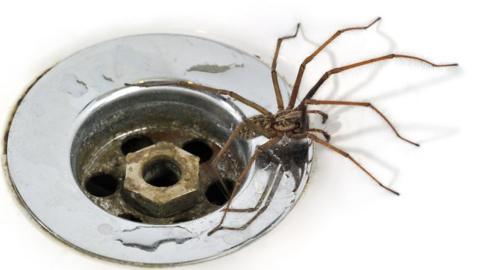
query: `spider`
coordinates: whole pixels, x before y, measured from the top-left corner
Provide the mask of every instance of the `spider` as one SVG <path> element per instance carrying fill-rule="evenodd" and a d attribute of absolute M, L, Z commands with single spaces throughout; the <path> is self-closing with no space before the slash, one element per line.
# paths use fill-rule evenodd
<path fill-rule="evenodd" d="M 268 183 L 255 207 L 243 209 L 232 208 L 231 204 L 236 194 L 244 182 L 249 171 L 257 158 L 263 153 L 271 149 L 285 137 L 295 140 L 301 140 L 308 139 L 329 149 L 343 156 L 352 162 L 382 188 L 396 195 L 400 194 L 385 185 L 347 152 L 330 143 L 330 136 L 325 130 L 316 128 L 309 128 L 307 115 L 316 114 L 322 117 L 322 123 L 327 122 L 328 116 L 324 111 L 308 109 L 309 105 L 323 105 L 367 107 L 380 116 L 399 139 L 418 147 L 420 145 L 402 136 L 388 118 L 372 104 L 368 102 L 347 101 L 339 100 L 323 100 L 311 99 L 322 85 L 333 75 L 373 63 L 389 60 L 402 58 L 425 63 L 434 67 L 446 67 L 459 66 L 455 63 L 447 64 L 437 64 L 415 56 L 400 54 L 389 54 L 374 58 L 331 69 L 324 73 L 316 83 L 298 103 L 297 98 L 305 68 L 313 59 L 333 41 L 344 33 L 352 31 L 366 30 L 382 19 L 378 17 L 367 25 L 363 26 L 345 28 L 337 31 L 306 58 L 300 66 L 296 77 L 288 104 L 284 105 L 276 69 L 279 52 L 283 41 L 295 38 L 299 31 L 301 25 L 297 24 L 294 34 L 278 38 L 271 67 L 271 76 L 278 110 L 274 114 L 257 103 L 228 90 L 215 88 L 184 80 L 165 82 L 161 84 L 178 86 L 201 92 L 230 97 L 258 111 L 260 114 L 246 119 L 235 127 L 220 151 L 211 163 L 214 167 L 237 137 L 247 140 L 260 136 L 267 137 L 267 141 L 256 149 L 237 178 L 233 190 L 223 210 L 223 214 L 218 224 L 207 235 L 211 235 L 220 230 L 244 230 L 260 215 L 267 209 L 271 198 L 267 198 L 268 189 L 273 183 Z M 223 226 L 226 217 L 228 212 L 247 213 L 256 212 L 254 216 L 243 225 L 238 227 Z M 149 83 L 143 81 L 143 85 Z"/>

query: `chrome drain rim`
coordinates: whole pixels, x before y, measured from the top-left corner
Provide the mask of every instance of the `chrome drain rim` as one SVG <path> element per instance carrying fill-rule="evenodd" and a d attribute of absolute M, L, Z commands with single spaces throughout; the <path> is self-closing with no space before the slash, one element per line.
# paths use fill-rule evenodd
<path fill-rule="evenodd" d="M 124 88 L 125 84 L 151 79 L 178 79 L 194 81 L 220 88 L 235 90 L 239 94 L 256 101 L 271 111 L 277 110 L 271 84 L 269 67 L 254 57 L 238 50 L 217 42 L 190 36 L 163 34 L 152 34 L 126 37 L 101 43 L 83 50 L 62 61 L 47 72 L 30 87 L 14 114 L 6 139 L 7 170 L 16 193 L 28 211 L 40 225 L 60 240 L 91 255 L 121 262 L 148 265 L 169 265 L 196 262 L 227 254 L 251 242 L 272 228 L 289 212 L 302 193 L 308 178 L 312 156 L 312 146 L 304 142 L 293 147 L 301 149 L 302 164 L 295 164 L 294 170 L 284 170 L 296 161 L 287 156 L 277 162 L 273 161 L 257 165 L 250 173 L 243 190 L 234 198 L 234 205 L 240 208 L 253 206 L 269 178 L 282 178 L 270 205 L 261 216 L 244 231 L 221 231 L 207 237 L 207 232 L 217 224 L 222 214 L 221 209 L 195 220 L 169 225 L 150 225 L 133 222 L 110 215 L 91 202 L 79 188 L 73 175 L 70 163 L 70 149 L 82 111 L 94 100 L 100 96 Z M 244 224 L 252 215 L 231 213 L 226 221 L 230 224 Z M 234 103 L 247 118 L 257 113 L 250 108 Z M 261 137 L 248 143 L 251 149 L 265 141 Z M 280 81 L 284 96 L 288 96 L 286 82 Z M 235 102 L 213 96 L 220 102 Z"/>

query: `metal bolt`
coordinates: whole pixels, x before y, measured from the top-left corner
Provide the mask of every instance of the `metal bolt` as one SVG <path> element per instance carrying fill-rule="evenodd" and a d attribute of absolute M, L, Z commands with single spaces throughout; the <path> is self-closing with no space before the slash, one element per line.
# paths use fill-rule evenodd
<path fill-rule="evenodd" d="M 123 187 L 123 192 L 124 198 L 140 211 L 152 216 L 159 217 L 168 217 L 191 208 L 197 201 L 199 189 L 199 158 L 175 146 L 174 144 L 165 142 L 158 143 L 127 155 L 126 175 Z"/>

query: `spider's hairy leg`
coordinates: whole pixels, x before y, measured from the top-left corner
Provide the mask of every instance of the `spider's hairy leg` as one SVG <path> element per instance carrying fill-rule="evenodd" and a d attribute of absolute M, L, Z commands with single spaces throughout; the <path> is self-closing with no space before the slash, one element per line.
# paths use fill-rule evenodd
<path fill-rule="evenodd" d="M 278 38 L 274 55 L 271 67 L 271 75 L 274 89 L 277 103 L 277 107 L 279 111 L 284 109 L 283 98 L 280 90 L 276 68 L 277 66 L 277 61 L 282 42 L 285 40 L 295 38 L 297 35 L 301 26 L 299 22 L 296 27 L 296 30 L 294 34 Z"/>
<path fill-rule="evenodd" d="M 331 137 L 331 135 L 326 131 L 322 129 L 314 128 L 309 128 L 311 129 L 307 129 L 306 132 L 304 132 L 296 134 L 289 135 L 290 138 L 299 139 L 304 139 L 308 137 L 308 133 L 318 133 L 322 135 L 328 143 L 330 141 Z"/>
<path fill-rule="evenodd" d="M 256 110 L 262 114 L 267 115 L 271 114 L 267 109 L 253 101 L 250 100 L 240 95 L 233 91 L 222 89 L 212 87 L 196 83 L 186 80 L 175 80 L 171 81 L 142 81 L 134 83 L 125 83 L 125 86 L 161 86 L 177 86 L 200 92 L 213 94 L 217 95 L 228 96 Z"/>
<path fill-rule="evenodd" d="M 377 22 L 382 18 L 378 17 L 366 26 L 354 27 L 345 28 L 337 31 L 328 39 L 322 44 L 310 55 L 304 60 L 300 66 L 295 80 L 294 85 L 287 109 L 290 109 L 294 107 L 298 94 L 302 78 L 307 64 L 313 60 L 319 53 L 333 41 L 343 33 L 350 31 L 361 30 L 366 30 Z"/>
<path fill-rule="evenodd" d="M 238 94 L 233 91 L 222 89 L 215 88 L 199 84 L 189 81 L 177 81 L 173 84 L 193 90 L 197 91 L 210 93 L 220 95 L 228 96 L 235 99 L 244 104 L 260 112 L 261 114 L 266 115 L 271 114 L 267 109 L 253 101 L 250 100 Z"/>
<path fill-rule="evenodd" d="M 245 167 L 237 178 L 235 182 L 235 186 L 223 212 L 222 218 L 217 226 L 216 226 L 210 231 L 208 233 L 209 236 L 218 231 L 223 229 L 223 223 L 230 208 L 231 202 L 232 204 L 233 199 L 243 184 L 250 169 L 260 154 L 266 151 L 279 142 L 282 139 L 279 137 L 275 137 L 270 139 L 265 143 L 259 146 L 258 147 L 248 161 Z"/>
<path fill-rule="evenodd" d="M 386 186 L 382 183 L 366 169 L 358 162 L 348 153 L 341 149 L 331 144 L 330 143 L 319 138 L 315 135 L 310 133 L 306 136 L 315 142 L 343 156 L 351 161 L 359 168 L 364 172 L 374 181 L 383 188 L 388 191 L 396 195 L 400 195 L 398 192 Z"/>
<path fill-rule="evenodd" d="M 220 229 L 225 230 L 229 230 L 240 231 L 245 229 L 253 223 L 269 206 L 271 202 L 282 179 L 282 175 L 281 166 L 278 166 L 277 171 L 273 174 L 273 178 L 271 182 L 271 188 L 269 193 L 268 198 L 264 198 L 265 204 L 260 207 L 261 204 L 260 201 L 254 209 L 230 209 L 235 211 L 229 211 L 232 212 L 256 212 L 247 222 L 242 225 L 237 227 L 224 226 Z M 264 193 L 265 194 L 269 191 L 265 190 Z"/>
<path fill-rule="evenodd" d="M 329 142 L 331 138 L 331 137 L 329 133 L 322 129 L 314 128 L 310 128 L 312 129 L 308 129 L 307 132 L 315 133 L 319 133 L 322 134 L 326 141 Z"/>
<path fill-rule="evenodd" d="M 241 130 L 246 126 L 245 122 L 241 122 L 235 127 L 233 131 L 229 136 L 226 142 L 222 147 L 221 149 L 214 158 L 210 164 L 211 168 L 215 168 L 220 160 L 220 159 L 227 151 L 236 138 L 240 135 Z M 216 174 L 216 176 L 222 187 L 222 191 L 225 198 L 231 197 L 230 196 L 227 191 L 228 189 L 226 185 L 225 186 L 224 180 L 216 169 L 211 170 Z"/>
<path fill-rule="evenodd" d="M 239 209 L 241 208 L 232 208 L 228 209 L 229 212 L 244 213 L 251 213 L 257 211 L 261 208 L 267 208 L 271 201 L 278 187 L 279 183 L 282 178 L 282 167 L 279 163 L 274 173 L 271 173 L 263 191 L 255 206 L 254 207 Z M 262 213 L 265 210 L 261 210 Z M 246 222 L 249 224 L 252 222 Z M 259 215 L 254 215 L 257 216 Z"/>
<path fill-rule="evenodd" d="M 397 137 L 406 142 L 416 146 L 420 146 L 419 144 L 403 137 L 385 115 L 372 104 L 368 102 L 364 102 L 342 101 L 322 100 L 318 100 L 308 99 L 304 101 L 304 104 L 309 105 L 336 105 L 351 106 L 355 106 L 366 107 L 371 109 L 380 116 L 382 117 L 382 118 L 389 126 L 393 131 Z"/>
<path fill-rule="evenodd" d="M 362 61 L 340 67 L 334 68 L 324 73 L 323 75 L 317 82 L 309 91 L 303 99 L 300 105 L 304 103 L 305 100 L 310 99 L 315 95 L 317 91 L 330 76 L 348 70 L 359 67 L 378 62 L 394 59 L 408 59 L 424 63 L 429 65 L 433 67 L 449 67 L 458 66 L 458 63 L 442 64 L 436 64 L 428 60 L 414 56 L 409 55 L 397 54 L 390 54 L 382 56 Z"/>
<path fill-rule="evenodd" d="M 241 130 L 246 126 L 245 122 L 241 122 L 235 127 L 233 131 L 229 136 L 227 140 L 220 151 L 211 162 L 212 166 L 216 166 L 218 163 L 220 159 L 225 153 L 233 142 L 240 134 Z"/>
<path fill-rule="evenodd" d="M 325 124 L 328 119 L 328 114 L 322 111 L 318 110 L 306 110 L 307 115 L 308 113 L 313 114 L 317 114 L 321 116 L 322 118 L 322 124 Z"/>

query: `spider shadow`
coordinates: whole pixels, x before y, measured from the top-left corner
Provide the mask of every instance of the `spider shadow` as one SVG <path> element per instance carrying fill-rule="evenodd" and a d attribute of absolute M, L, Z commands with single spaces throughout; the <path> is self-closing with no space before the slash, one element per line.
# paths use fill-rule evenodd
<path fill-rule="evenodd" d="M 385 64 L 381 62 L 374 65 L 373 71 L 363 80 L 355 86 L 345 92 L 343 96 L 338 97 L 339 100 L 344 100 L 363 89 L 372 81 L 375 79 Z M 377 22 L 375 30 L 379 36 L 386 40 L 387 46 L 386 52 L 392 53 L 397 46 L 394 40 L 387 34 L 380 29 L 381 22 Z M 332 89 L 325 99 L 334 99 L 340 88 L 340 84 L 337 76 L 332 76 L 328 79 L 331 80 L 333 85 Z M 339 66 L 335 54 L 327 47 L 323 50 L 327 55 L 331 64 L 329 68 L 337 67 Z M 322 44 L 314 41 L 305 34 L 304 31 L 300 31 L 304 40 L 316 47 L 318 47 Z"/>
<path fill-rule="evenodd" d="M 333 76 L 328 79 L 332 81 L 332 87 L 330 91 L 326 96 L 325 100 L 346 100 L 363 90 L 375 79 L 384 67 L 386 63 L 377 63 L 365 79 L 353 86 L 342 95 L 338 95 L 340 87 L 341 86 L 337 77 Z M 405 87 L 385 92 L 370 99 L 372 101 L 386 100 L 410 93 L 424 90 L 431 86 L 450 80 L 458 74 L 457 72 L 451 72 L 446 75 L 413 83 Z M 437 126 L 418 124 L 405 126 L 410 129 L 430 131 L 434 134 L 430 138 L 419 140 L 419 143 L 423 143 L 446 138 L 452 136 L 458 132 L 458 128 Z M 391 172 L 393 176 L 390 182 L 393 183 L 397 180 L 399 173 L 398 167 L 388 163 L 366 151 L 356 148 L 348 147 L 344 149 L 350 152 L 358 153 Z M 390 128 L 383 124 L 382 126 L 369 127 L 346 134 L 336 135 L 332 137 L 333 141 L 338 142 L 345 141 L 349 139 Z M 341 125 L 338 120 L 340 115 L 355 108 L 348 106 L 337 107 L 327 106 L 324 111 L 329 114 L 329 121 Z M 397 48 L 395 41 L 388 34 L 381 30 L 381 23 L 377 23 L 375 30 L 387 42 L 388 52 L 391 53 Z M 337 60 L 334 53 L 326 48 L 325 51 L 328 57 L 332 67 L 338 67 Z M 312 40 L 302 31 L 303 38 L 308 42 L 318 47 L 320 44 Z M 339 126 L 338 130 L 342 129 Z"/>
<path fill-rule="evenodd" d="M 308 164 L 313 161 L 308 159 L 309 147 L 312 145 L 306 140 L 296 140 L 284 139 L 280 144 L 275 146 L 259 155 L 256 161 L 255 166 L 262 169 L 269 169 L 272 174 L 275 171 L 277 166 L 281 166 L 283 172 L 289 172 L 293 179 L 294 183 L 294 187 L 292 191 L 294 192 L 298 189 L 305 174 Z"/>
<path fill-rule="evenodd" d="M 408 124 L 402 126 L 403 130 L 432 131 L 434 133 L 427 138 L 415 141 L 421 144 L 429 142 L 437 141 L 443 139 L 453 136 L 461 131 L 457 128 L 449 127 L 435 125 L 415 124 Z M 357 130 L 350 133 L 342 134 L 335 136 L 335 141 L 346 141 L 349 139 L 370 134 L 381 131 L 384 131 L 385 129 L 384 125 L 379 125 Z"/>

